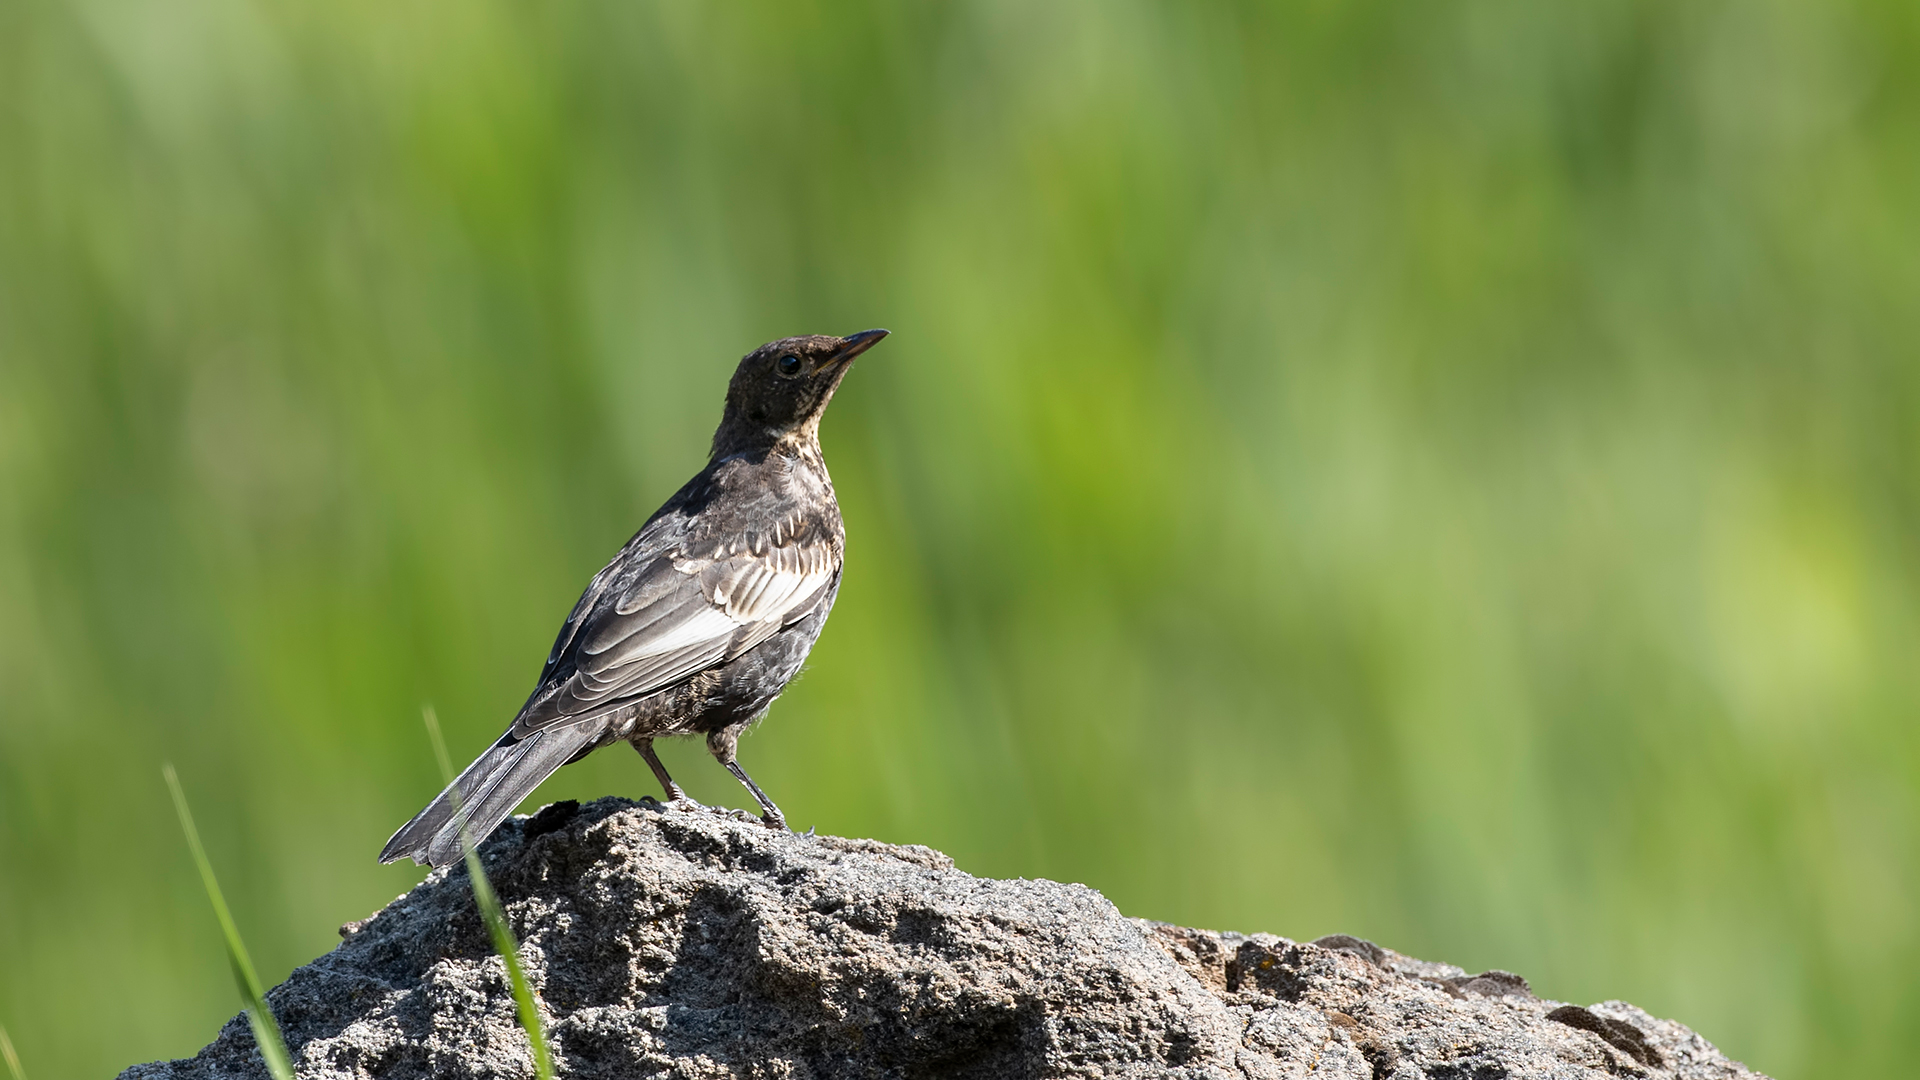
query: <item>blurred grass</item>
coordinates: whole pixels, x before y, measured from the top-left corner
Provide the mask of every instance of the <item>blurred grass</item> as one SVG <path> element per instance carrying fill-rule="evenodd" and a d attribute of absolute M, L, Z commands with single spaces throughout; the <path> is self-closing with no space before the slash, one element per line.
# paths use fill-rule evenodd
<path fill-rule="evenodd" d="M 23 1067 L 12 1044 L 4 1026 L 0 1026 L 0 1059 L 7 1067 L 9 1077 L 13 1080 L 26 1080 Z"/>
<path fill-rule="evenodd" d="M 295 1074 L 276 1017 L 264 996 L 265 992 L 240 933 L 227 905 L 193 820 L 188 802 L 173 766 L 169 763 L 163 766 L 163 777 L 169 790 L 182 831 L 222 933 L 232 975 L 243 1004 L 257 1051 L 272 1080 L 292 1080 Z M 11 1060 L 13 1053 L 11 1046 L 0 1046 Z"/>
<path fill-rule="evenodd" d="M 466 813 L 458 789 L 453 785 L 456 777 L 434 710 L 429 706 L 423 709 L 423 720 L 429 736 L 444 788 L 450 789 L 454 818 L 459 823 L 460 845 L 473 899 L 506 975 L 517 1010 L 517 1019 L 529 1042 L 529 1058 L 536 1080 L 553 1080 L 554 1070 L 535 994 L 518 959 L 519 945 L 484 868 L 477 850 L 477 842 L 470 834 Z"/>
<path fill-rule="evenodd" d="M 0 0 L 0 897 L 0 1012 L 33 1075 L 93 1075 L 202 1046 L 232 1010 L 215 936 L 152 775 L 163 756 L 202 779 L 201 818 L 271 983 L 418 877 L 373 855 L 438 786 L 412 720 L 420 700 L 440 702 L 456 757 L 491 741 L 530 688 L 555 628 L 589 576 L 701 460 L 731 363 L 758 342 L 794 332 L 896 331 L 848 380 L 824 432 L 850 531 L 849 577 L 810 670 L 741 753 L 798 827 L 938 845 L 972 872 L 1085 880 L 1133 915 L 1303 937 L 1346 930 L 1420 956 L 1519 971 L 1559 999 L 1631 998 L 1779 1077 L 1897 1076 L 1920 1049 L 1916 560 L 1920 539 L 1920 13 L 1896 3 L 815 4 L 575 6 Z M 633 755 L 603 754 L 562 771 L 533 800 L 653 791 Z M 694 745 L 664 751 L 695 798 L 739 804 L 742 792 Z"/>

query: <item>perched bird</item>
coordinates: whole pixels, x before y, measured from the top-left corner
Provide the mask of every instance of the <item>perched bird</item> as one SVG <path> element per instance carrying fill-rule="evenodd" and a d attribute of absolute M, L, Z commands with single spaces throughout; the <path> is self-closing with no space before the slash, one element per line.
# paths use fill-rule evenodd
<path fill-rule="evenodd" d="M 384 864 L 405 857 L 439 868 L 463 857 L 458 807 L 474 843 L 491 833 L 522 799 L 558 768 L 614 742 L 629 741 L 647 762 L 674 806 L 698 808 L 666 771 L 651 745 L 660 736 L 704 734 L 711 753 L 754 795 L 770 828 L 786 829 L 785 817 L 736 761 L 736 742 L 798 673 L 833 605 L 841 578 L 845 531 L 817 437 L 822 414 L 854 359 L 889 333 L 875 328 L 846 337 L 808 336 L 772 341 L 744 357 L 732 378 L 707 465 L 663 505 L 588 586 L 561 628 L 536 688 L 504 735 L 387 842 L 379 858 Z"/>

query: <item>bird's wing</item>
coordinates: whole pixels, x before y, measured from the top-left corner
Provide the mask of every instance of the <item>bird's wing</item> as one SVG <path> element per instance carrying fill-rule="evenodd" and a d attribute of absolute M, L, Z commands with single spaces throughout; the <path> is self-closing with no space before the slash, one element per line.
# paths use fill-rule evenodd
<path fill-rule="evenodd" d="M 822 600 L 838 571 L 837 550 L 825 536 L 775 545 L 730 546 L 696 554 L 681 549 L 657 555 L 627 582 L 596 579 L 562 633 L 546 679 L 514 725 L 523 732 L 606 711 L 618 704 L 671 686 L 711 666 L 739 656 L 785 626 L 805 617 Z"/>

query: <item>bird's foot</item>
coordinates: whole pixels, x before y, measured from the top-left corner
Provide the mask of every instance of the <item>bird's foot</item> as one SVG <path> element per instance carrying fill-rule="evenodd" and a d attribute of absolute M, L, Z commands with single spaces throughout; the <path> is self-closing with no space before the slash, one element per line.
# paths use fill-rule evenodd
<path fill-rule="evenodd" d="M 646 808 L 663 812 L 671 811 L 692 812 L 715 812 L 715 808 L 709 807 L 696 801 L 681 792 L 663 802 L 652 796 L 643 796 L 639 801 Z"/>
<path fill-rule="evenodd" d="M 786 832 L 791 832 L 783 817 L 777 816 L 757 816 L 744 809 L 735 808 L 730 810 L 718 810 L 725 816 L 733 820 L 743 822 L 755 822 L 775 831 Z"/>
<path fill-rule="evenodd" d="M 650 796 L 641 797 L 642 806 L 662 812 L 674 811 L 708 813 L 743 822 L 757 822 L 775 831 L 791 832 L 783 816 L 776 811 L 770 815 L 757 816 L 744 809 L 710 806 L 697 802 L 683 792 L 678 792 L 664 803 Z"/>

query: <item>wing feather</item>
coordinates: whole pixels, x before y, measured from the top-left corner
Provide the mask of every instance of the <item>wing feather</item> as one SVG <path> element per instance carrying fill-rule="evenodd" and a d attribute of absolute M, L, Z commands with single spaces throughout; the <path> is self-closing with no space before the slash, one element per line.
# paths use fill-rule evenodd
<path fill-rule="evenodd" d="M 787 625 L 806 617 L 822 600 L 837 573 L 836 553 L 824 537 L 803 542 L 797 529 L 788 534 L 794 542 L 754 552 L 754 545 L 711 548 L 707 557 L 690 557 L 680 552 L 655 558 L 624 584 L 608 584 L 565 633 L 572 665 L 555 664 L 554 677 L 527 705 L 516 725 L 525 732 L 589 715 L 677 684 L 706 668 L 741 655 Z"/>

